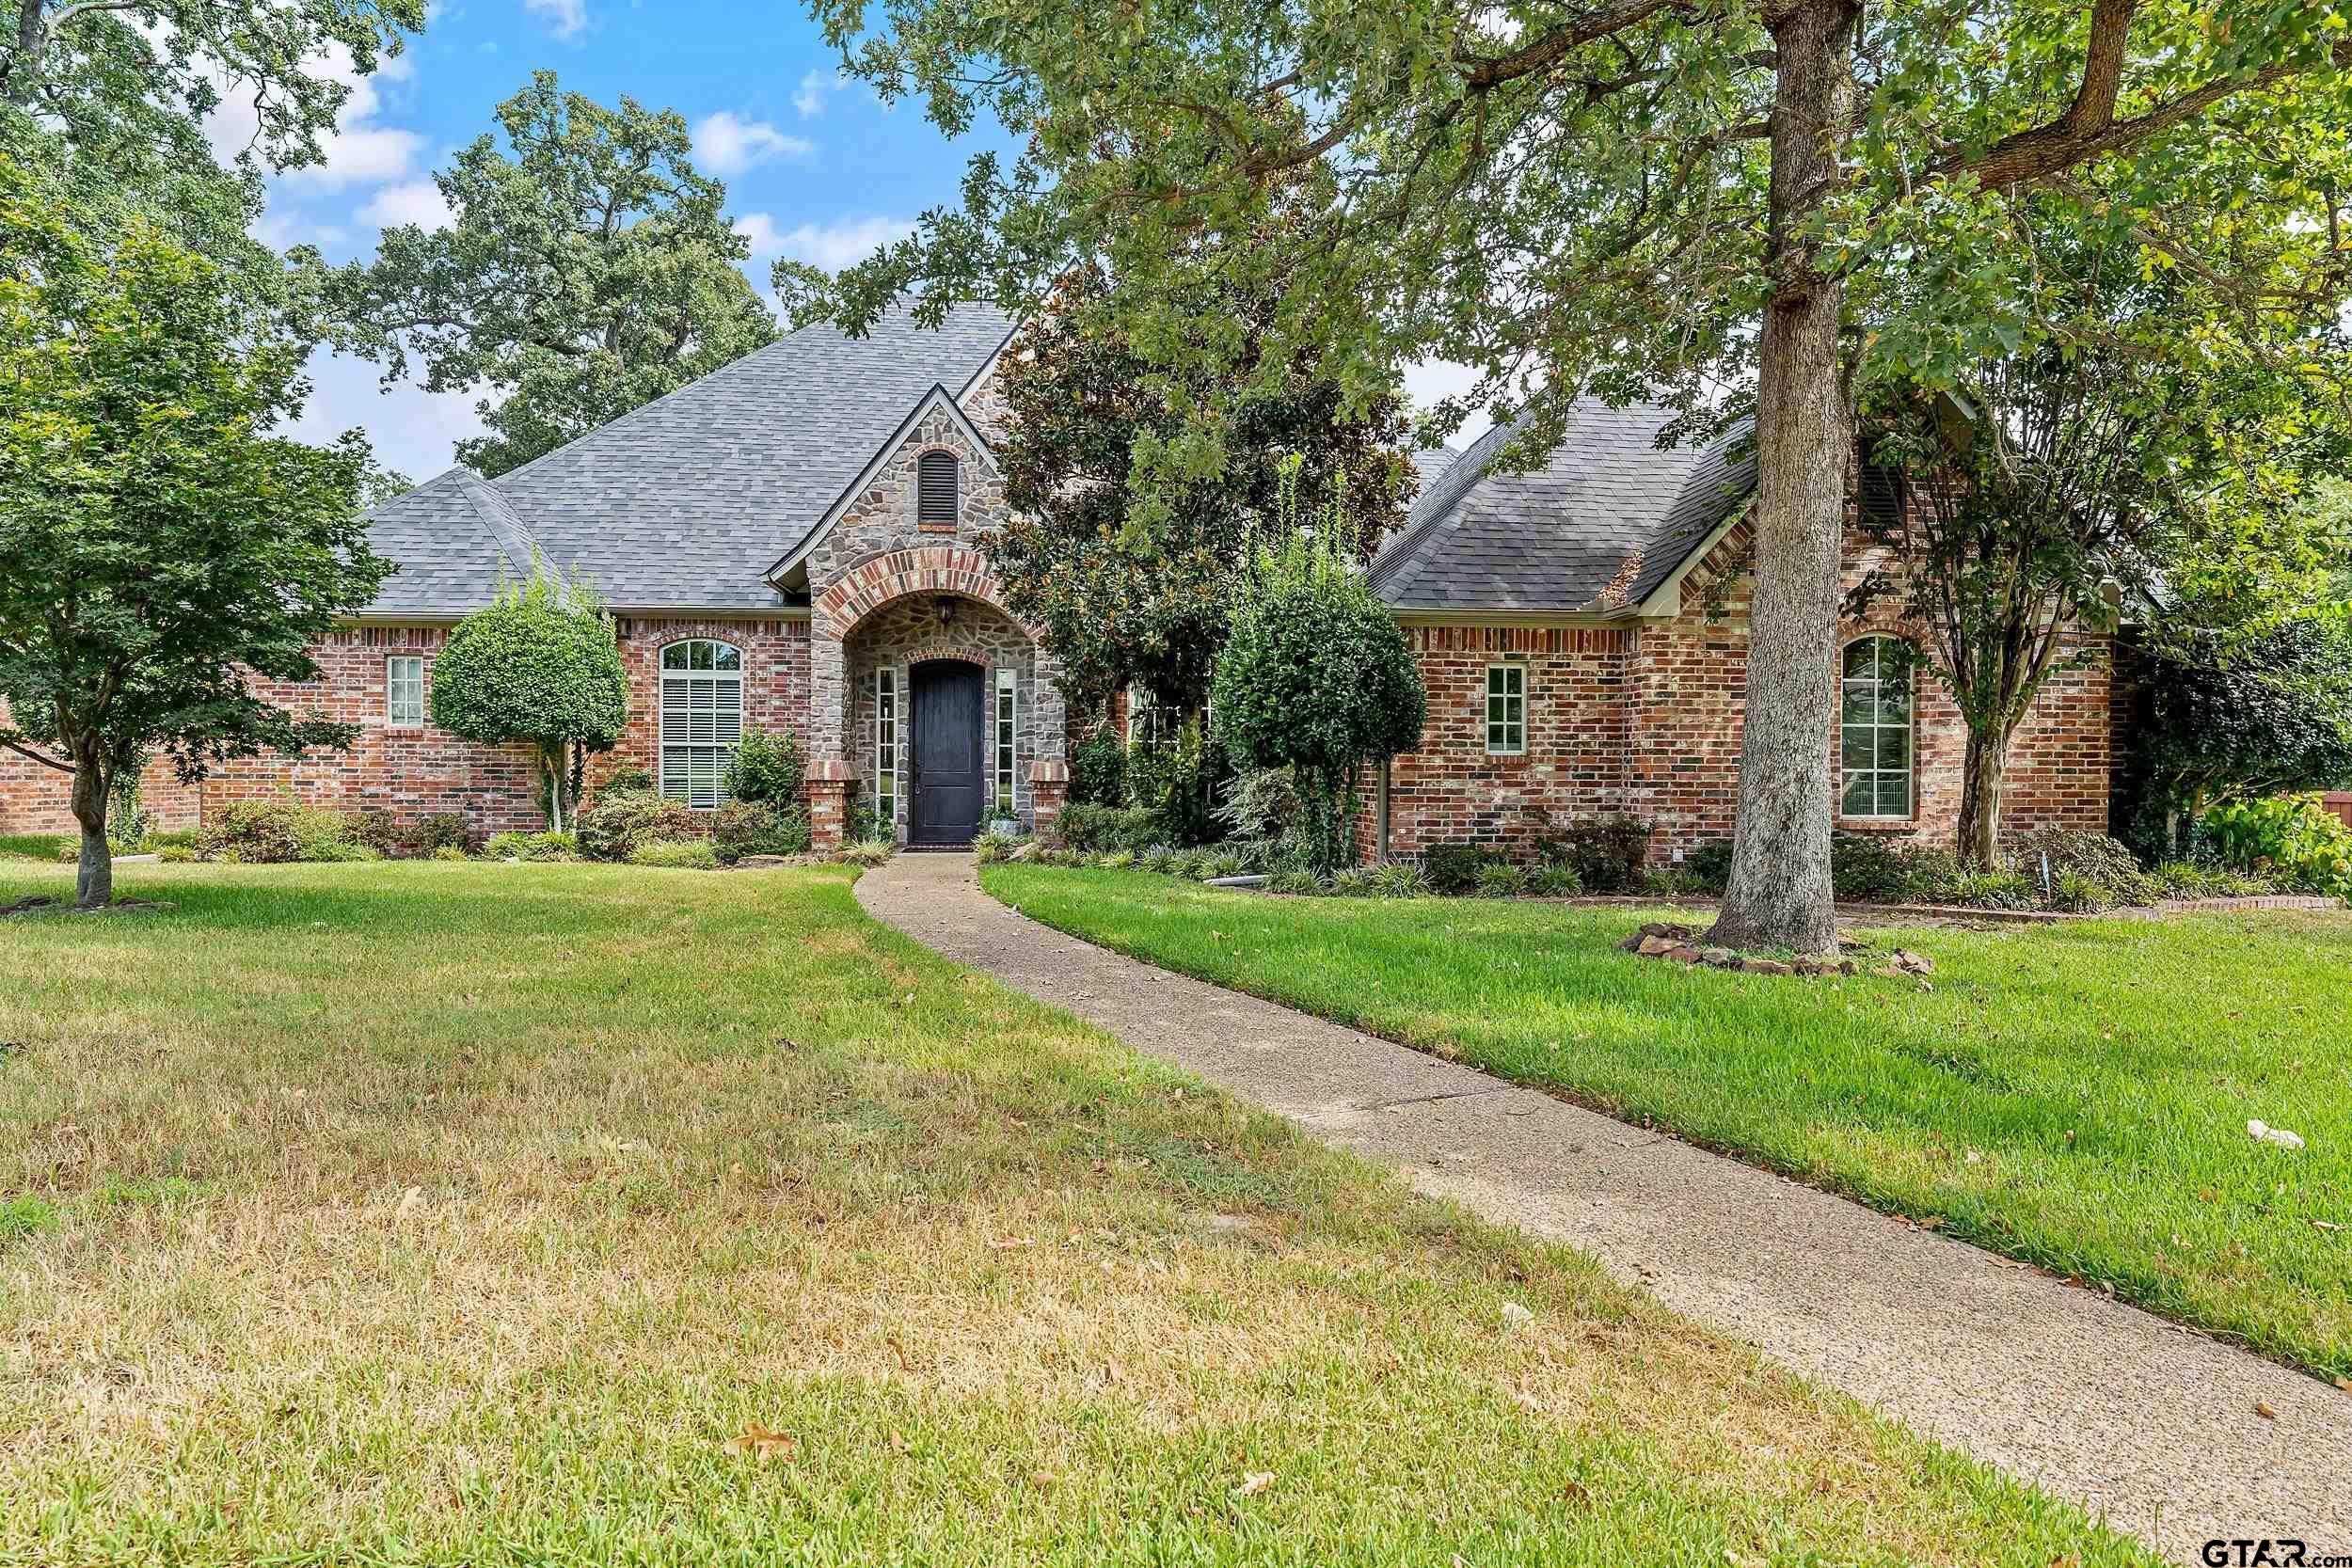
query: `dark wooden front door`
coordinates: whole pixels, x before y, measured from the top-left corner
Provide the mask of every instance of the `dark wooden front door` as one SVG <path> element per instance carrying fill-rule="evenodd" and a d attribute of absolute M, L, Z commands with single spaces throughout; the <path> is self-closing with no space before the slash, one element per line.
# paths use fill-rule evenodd
<path fill-rule="evenodd" d="M 977 666 L 953 661 L 930 661 L 914 666 L 911 678 L 914 782 L 909 834 L 910 843 L 918 846 L 959 846 L 970 843 L 977 831 L 983 801 L 983 673 Z"/>

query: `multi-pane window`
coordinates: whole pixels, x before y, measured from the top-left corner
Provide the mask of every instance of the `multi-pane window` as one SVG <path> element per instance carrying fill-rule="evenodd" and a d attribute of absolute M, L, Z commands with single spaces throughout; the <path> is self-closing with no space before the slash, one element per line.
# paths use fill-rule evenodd
<path fill-rule="evenodd" d="M 1169 728 L 1172 719 L 1148 688 L 1135 684 L 1128 689 L 1128 718 L 1127 737 L 1130 750 L 1139 745 L 1149 750 L 1156 746 L 1165 728 Z"/>
<path fill-rule="evenodd" d="M 1486 672 L 1486 750 L 1490 754 L 1506 755 L 1523 754 L 1526 749 L 1525 668 L 1521 664 L 1489 666 Z"/>
<path fill-rule="evenodd" d="M 874 716 L 873 720 L 874 800 L 876 815 L 885 832 L 895 832 L 898 788 L 898 692 L 895 671 L 884 667 L 874 673 Z"/>
<path fill-rule="evenodd" d="M 1913 649 L 1899 638 L 1870 636 L 1847 645 L 1843 657 L 1840 724 L 1842 785 L 1840 814 L 1848 817 L 1908 817 L 1912 815 L 1914 761 Z"/>
<path fill-rule="evenodd" d="M 424 659 L 420 656 L 392 656 L 387 660 L 387 721 L 395 726 L 421 726 L 425 721 Z"/>
<path fill-rule="evenodd" d="M 743 704 L 741 651 L 732 645 L 707 639 L 671 643 L 662 653 L 660 689 L 660 789 L 663 796 L 697 808 L 715 808 L 723 797 L 722 775 L 741 736 Z"/>
<path fill-rule="evenodd" d="M 995 793 L 995 809 L 998 816 L 1008 817 L 1015 816 L 1016 718 L 1017 685 L 1015 670 L 1002 667 L 996 671 L 993 719 Z"/>

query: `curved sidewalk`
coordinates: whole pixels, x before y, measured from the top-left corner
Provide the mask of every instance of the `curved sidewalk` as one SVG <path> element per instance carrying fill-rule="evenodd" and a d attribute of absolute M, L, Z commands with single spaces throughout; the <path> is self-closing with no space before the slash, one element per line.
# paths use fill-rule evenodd
<path fill-rule="evenodd" d="M 1671 1306 L 1930 1434 L 2085 1507 L 2190 1564 L 2208 1539 L 2303 1539 L 2313 1556 L 2352 1552 L 2352 1396 L 2103 1297 L 1788 1180 L 1335 1024 L 1114 955 L 1030 921 L 986 895 L 969 855 L 903 854 L 860 879 L 856 896 L 872 914 L 936 950 L 1292 1119 L 1321 1137 L 1400 1166 L 1419 1188 L 1457 1200 L 1483 1216 L 1584 1248 Z"/>

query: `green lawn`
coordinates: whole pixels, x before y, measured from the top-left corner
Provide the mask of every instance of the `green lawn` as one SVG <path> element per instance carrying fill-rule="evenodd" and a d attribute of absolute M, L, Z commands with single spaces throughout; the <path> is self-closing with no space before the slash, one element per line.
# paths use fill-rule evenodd
<path fill-rule="evenodd" d="M 2146 1562 L 2062 1508 L 1807 1386 L 1607 1280 L 1586 1259 L 1478 1225 L 871 924 L 834 868 L 728 876 L 593 866 L 389 863 L 310 867 L 126 866 L 122 892 L 174 903 L 161 913 L 14 917 L 0 935 L 0 1562 L 1516 1564 L 1621 1561 L 1629 1541 L 1658 1562 Z M 0 866 L 0 902 L 67 886 L 67 869 Z"/>
<path fill-rule="evenodd" d="M 2352 915 L 2283 914 L 1866 935 L 1926 952 L 1941 966 L 1931 990 L 1896 978 L 1807 981 L 1686 969 L 1615 952 L 1613 942 L 1655 911 L 1472 900 L 1279 899 L 1210 890 L 1147 874 L 1002 865 L 984 872 L 988 889 L 1044 923 L 1151 960 L 1551 1088 L 1630 1120 L 1653 1123 L 2058 1271 L 2336 1378 L 2352 1374 Z M 2249 1117 L 2300 1132 L 2309 1148 L 2293 1153 L 2249 1138 Z"/>
<path fill-rule="evenodd" d="M 68 835 L 57 833 L 32 833 L 28 834 L 0 834 L 0 860 L 27 859 L 56 863 L 68 840 Z"/>

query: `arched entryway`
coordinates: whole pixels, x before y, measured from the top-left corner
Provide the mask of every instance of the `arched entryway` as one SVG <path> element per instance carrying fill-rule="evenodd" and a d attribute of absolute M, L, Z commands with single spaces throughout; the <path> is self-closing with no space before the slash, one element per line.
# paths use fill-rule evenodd
<path fill-rule="evenodd" d="M 912 847 L 946 847 L 968 846 L 977 832 L 988 798 L 986 775 L 986 693 L 981 666 L 964 659 L 934 658 L 910 666 L 910 740 L 907 769 L 911 784 L 907 811 L 907 841 Z"/>

